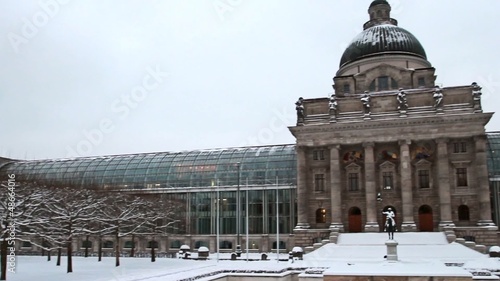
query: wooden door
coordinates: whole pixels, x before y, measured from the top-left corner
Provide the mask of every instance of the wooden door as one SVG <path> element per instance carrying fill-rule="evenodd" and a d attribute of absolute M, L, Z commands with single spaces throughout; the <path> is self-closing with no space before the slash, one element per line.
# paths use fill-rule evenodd
<path fill-rule="evenodd" d="M 433 218 L 432 209 L 430 206 L 426 205 L 422 205 L 419 209 L 419 230 L 422 232 L 432 232 L 434 231 L 433 224 Z"/>
<path fill-rule="evenodd" d="M 422 232 L 433 232 L 433 218 L 432 213 L 422 213 L 424 214 L 419 214 L 419 230 Z"/>
<path fill-rule="evenodd" d="M 349 211 L 349 232 L 362 232 L 362 218 L 361 211 L 360 209 L 356 207 L 352 207 Z"/>

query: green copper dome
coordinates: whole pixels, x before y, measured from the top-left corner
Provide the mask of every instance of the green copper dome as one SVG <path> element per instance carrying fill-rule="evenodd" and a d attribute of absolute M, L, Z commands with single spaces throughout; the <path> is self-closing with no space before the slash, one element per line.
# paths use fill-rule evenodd
<path fill-rule="evenodd" d="M 343 53 L 340 63 L 340 67 L 352 62 L 368 57 L 399 54 L 409 55 L 427 59 L 426 54 L 424 49 L 416 37 L 408 31 L 393 24 L 379 24 L 366 29 L 353 39 L 352 41 Z"/>

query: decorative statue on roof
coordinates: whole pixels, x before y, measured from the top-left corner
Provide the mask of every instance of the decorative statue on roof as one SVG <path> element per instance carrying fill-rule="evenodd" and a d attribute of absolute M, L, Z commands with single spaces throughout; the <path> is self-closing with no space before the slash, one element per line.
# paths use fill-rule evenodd
<path fill-rule="evenodd" d="M 330 97 L 329 103 L 329 107 L 330 121 L 331 123 L 335 123 L 336 122 L 337 112 L 337 107 L 338 105 L 336 99 L 335 93 L 333 93 Z"/>
<path fill-rule="evenodd" d="M 442 89 L 437 85 L 436 84 L 433 95 L 434 101 L 434 108 L 440 108 L 442 106 L 442 102 L 443 98 Z"/>
<path fill-rule="evenodd" d="M 398 106 L 398 110 L 402 110 L 403 111 L 407 109 L 408 107 L 407 101 L 406 94 L 403 90 L 404 89 L 400 88 L 398 93 L 397 96 Z"/>
<path fill-rule="evenodd" d="M 337 107 L 338 105 L 337 103 L 335 94 L 333 93 L 330 97 L 329 104 L 330 114 L 335 115 L 337 111 Z"/>
<path fill-rule="evenodd" d="M 482 93 L 481 91 L 482 87 L 481 87 L 475 82 L 473 82 L 471 86 L 472 86 L 473 105 L 475 110 L 482 111 L 481 101 L 481 97 Z"/>
<path fill-rule="evenodd" d="M 368 91 L 365 91 L 360 99 L 363 105 L 363 108 L 365 116 L 369 116 L 370 114 L 370 96 Z"/>
<path fill-rule="evenodd" d="M 297 125 L 303 125 L 304 119 L 304 111 L 303 98 L 301 97 L 299 97 L 298 101 L 294 104 L 296 105 L 297 117 Z"/>
<path fill-rule="evenodd" d="M 385 222 L 384 231 L 387 232 L 390 240 L 394 239 L 394 234 L 396 227 L 395 214 L 390 206 L 387 210 L 382 212 L 386 217 Z"/>

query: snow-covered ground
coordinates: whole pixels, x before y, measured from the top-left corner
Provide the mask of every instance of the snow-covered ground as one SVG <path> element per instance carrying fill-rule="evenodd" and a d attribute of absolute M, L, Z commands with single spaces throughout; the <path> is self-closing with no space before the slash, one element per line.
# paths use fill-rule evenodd
<path fill-rule="evenodd" d="M 244 253 L 241 260 L 236 261 L 224 260 L 217 261 L 214 254 L 210 260 L 203 261 L 163 258 L 158 258 L 154 263 L 148 258 L 120 258 L 121 266 L 115 267 L 115 259 L 112 257 L 106 257 L 99 263 L 96 257 L 82 258 L 84 257 L 73 257 L 73 273 L 66 273 L 66 257 L 62 258 L 61 266 L 56 266 L 56 262 L 55 258 L 48 262 L 45 257 L 37 256 L 19 256 L 16 265 L 16 273 L 8 273 L 7 280 L 14 281 L 128 281 L 137 281 L 141 280 L 156 281 L 172 281 L 194 276 L 230 269 L 247 270 L 263 270 L 278 271 L 289 267 L 289 262 L 277 262 L 275 259 L 267 261 L 252 261 L 246 262 Z M 252 254 L 249 259 L 261 257 L 259 255 Z M 229 258 L 229 255 L 221 255 L 220 258 Z M 281 258 L 285 259 L 289 255 L 282 255 Z"/>
<path fill-rule="evenodd" d="M 230 254 L 220 254 L 220 260 L 216 261 L 216 254 L 211 254 L 210 259 L 205 261 L 159 258 L 153 263 L 147 258 L 121 258 L 121 267 L 114 267 L 115 258 L 109 257 L 103 258 L 103 262 L 97 262 L 97 257 L 74 257 L 73 273 L 66 274 L 66 260 L 64 256 L 61 266 L 55 266 L 55 259 L 47 263 L 46 257 L 19 256 L 17 262 L 17 273 L 9 273 L 7 280 L 16 281 L 124 281 L 172 281 L 204 275 L 223 274 L 228 271 L 238 271 L 239 273 L 256 271 L 265 272 L 279 276 L 288 269 L 293 268 L 303 271 L 307 267 L 311 272 L 337 274 L 335 273 L 369 275 L 396 275 L 401 274 L 416 275 L 424 267 L 429 274 L 458 276 L 462 274 L 470 274 L 464 268 L 500 270 L 499 258 L 492 258 L 456 243 L 448 244 L 443 233 L 396 233 L 395 238 L 398 243 L 398 263 L 385 261 L 387 235 L 382 233 L 360 233 L 358 234 L 340 234 L 338 244 L 327 244 L 315 251 L 304 256 L 304 260 L 288 261 L 276 261 L 276 254 L 270 253 L 267 261 L 259 261 L 261 254 L 248 254 L 251 261 L 247 261 L 245 252 L 237 261 L 225 260 L 230 258 Z M 445 262 L 449 265 L 464 265 L 461 267 L 446 267 Z M 279 259 L 286 259 L 289 254 L 283 253 Z M 206 281 L 210 277 L 196 279 Z M 254 276 L 258 273 L 247 273 Z"/>

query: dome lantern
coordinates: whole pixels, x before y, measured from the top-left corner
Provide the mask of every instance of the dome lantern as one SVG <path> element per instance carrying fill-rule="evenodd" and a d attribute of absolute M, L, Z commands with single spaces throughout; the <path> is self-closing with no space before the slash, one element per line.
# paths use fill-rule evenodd
<path fill-rule="evenodd" d="M 369 7 L 368 12 L 370 20 L 363 25 L 364 30 L 357 36 L 353 39 L 344 52 L 341 58 L 340 65 L 341 69 L 353 62 L 370 57 L 390 55 L 407 55 L 427 60 L 427 56 L 423 47 L 415 36 L 405 29 L 398 27 L 398 22 L 390 17 L 391 7 L 389 3 L 385 0 L 374 0 Z"/>
<path fill-rule="evenodd" d="M 365 30 L 371 27 L 376 25 L 387 24 L 397 25 L 397 20 L 390 18 L 391 6 L 387 1 L 383 0 L 374 0 L 369 7 L 368 12 L 370 19 L 369 21 L 365 23 L 363 27 Z"/>

